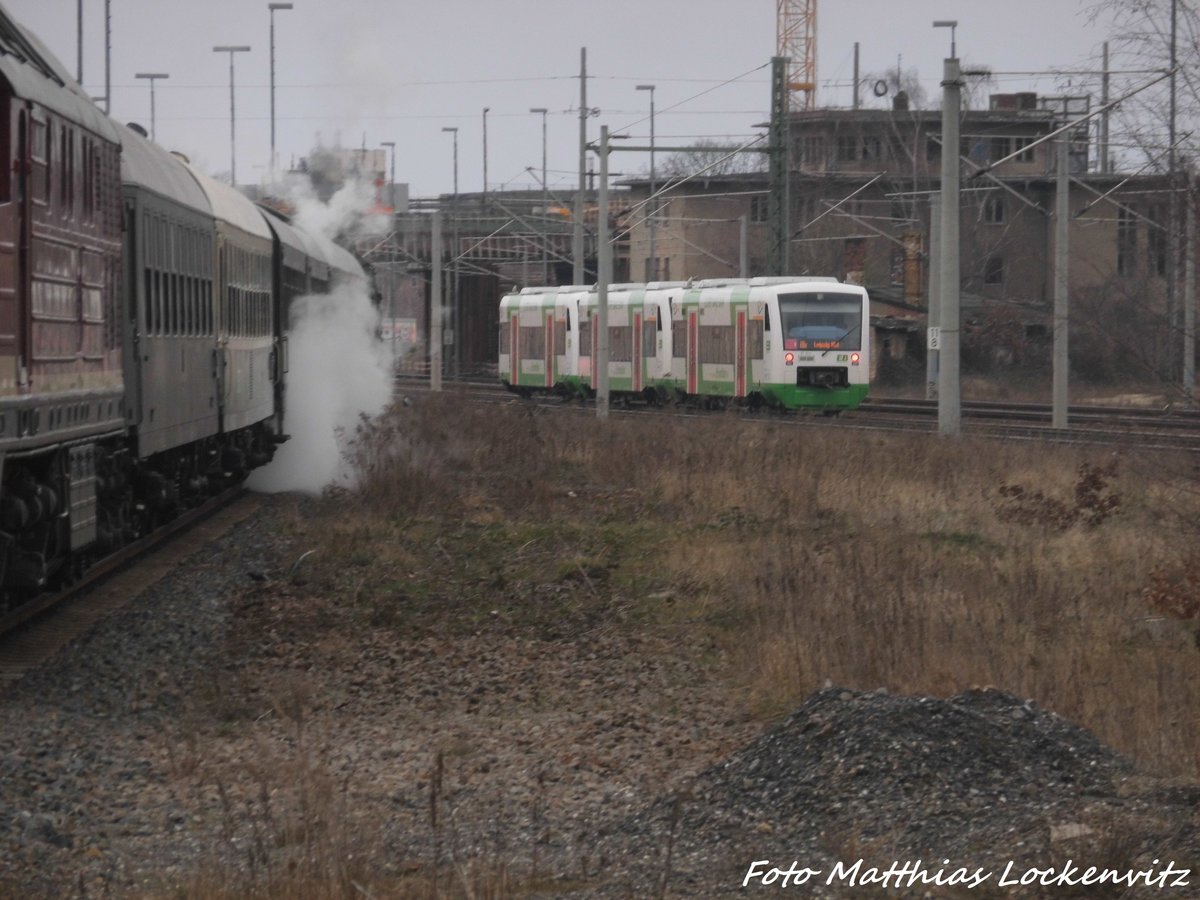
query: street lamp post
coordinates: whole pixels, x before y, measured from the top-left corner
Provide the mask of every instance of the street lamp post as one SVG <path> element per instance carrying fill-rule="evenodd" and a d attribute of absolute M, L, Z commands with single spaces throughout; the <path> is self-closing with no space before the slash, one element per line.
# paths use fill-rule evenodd
<path fill-rule="evenodd" d="M 459 226 L 457 214 L 458 194 L 459 189 L 458 180 L 458 126 L 445 126 L 440 130 L 453 134 L 453 192 L 451 209 L 452 223 L 452 244 L 451 258 L 453 266 L 451 272 L 451 289 L 452 309 L 457 312 L 459 304 L 459 290 L 460 284 L 458 255 L 459 251 L 458 230 Z M 486 170 L 486 151 L 485 153 L 485 172 Z"/>
<path fill-rule="evenodd" d="M 214 52 L 229 52 L 230 80 L 230 121 L 231 143 L 231 170 L 230 175 L 231 185 L 236 187 L 236 147 L 234 71 L 234 55 L 239 52 L 248 52 L 252 48 L 247 45 L 220 45 L 212 47 Z"/>
<path fill-rule="evenodd" d="M 542 185 L 543 191 L 542 216 L 543 268 L 543 285 L 548 284 L 548 260 L 549 252 L 548 245 L 549 241 L 548 228 L 549 224 L 548 207 L 547 168 L 547 108 L 531 108 L 530 112 L 536 114 L 540 113 L 542 117 Z"/>
<path fill-rule="evenodd" d="M 649 225 L 649 281 L 658 280 L 658 262 L 656 254 L 655 237 L 656 218 L 655 211 L 657 203 L 654 198 L 656 188 L 655 167 L 655 112 L 654 97 L 655 85 L 649 84 L 641 84 L 636 86 L 636 90 L 650 92 L 650 190 L 648 207 Z"/>
<path fill-rule="evenodd" d="M 457 202 L 458 188 L 458 142 L 457 137 L 459 128 L 447 126 L 440 129 L 444 132 L 448 132 L 453 134 L 453 190 L 455 202 Z"/>
<path fill-rule="evenodd" d="M 270 92 L 271 158 L 270 156 L 272 174 L 277 167 L 276 142 L 275 82 L 275 37 L 274 14 L 276 10 L 293 10 L 293 2 L 272 2 L 268 4 L 270 20 Z"/>
<path fill-rule="evenodd" d="M 151 114 L 150 119 L 150 136 L 152 141 L 156 140 L 156 128 L 155 124 L 156 120 L 155 99 L 155 81 L 158 79 L 165 79 L 169 78 L 169 74 L 165 73 L 137 73 L 134 78 L 141 79 L 147 79 L 150 83 L 150 110 Z"/>
<path fill-rule="evenodd" d="M 396 215 L 395 192 L 395 141 L 382 141 L 381 146 L 389 148 L 391 153 L 390 181 L 389 186 L 389 204 L 392 209 L 392 214 Z"/>
<path fill-rule="evenodd" d="M 487 142 L 487 116 L 490 108 L 484 107 L 482 111 L 482 127 L 483 177 L 482 198 L 481 209 L 486 203 L 486 199 L 488 187 L 488 165 Z"/>

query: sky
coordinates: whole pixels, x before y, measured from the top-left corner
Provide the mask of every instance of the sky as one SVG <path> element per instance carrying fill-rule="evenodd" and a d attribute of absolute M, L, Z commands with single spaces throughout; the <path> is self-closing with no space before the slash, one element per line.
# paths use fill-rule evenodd
<path fill-rule="evenodd" d="M 649 91 L 637 91 L 638 84 L 654 84 L 656 146 L 683 146 L 699 140 L 743 143 L 759 131 L 769 108 L 769 61 L 776 51 L 776 0 L 429 0 L 402 4 L 389 0 L 294 0 L 294 9 L 275 11 L 276 149 L 285 168 L 319 145 L 377 149 L 386 141 L 395 141 L 395 176 L 416 198 L 448 193 L 454 188 L 453 135 L 441 129 L 457 126 L 459 191 L 479 192 L 484 177 L 484 107 L 486 113 L 488 189 L 539 188 L 542 165 L 542 115 L 528 110 L 546 107 L 548 184 L 552 190 L 572 190 L 578 176 L 580 50 L 587 47 L 589 139 L 598 139 L 600 124 L 630 136 L 630 145 L 649 145 Z M 168 73 L 154 85 L 156 139 L 216 176 L 231 169 L 229 54 L 212 51 L 217 45 L 250 45 L 234 59 L 237 176 L 241 184 L 265 179 L 270 161 L 270 21 L 267 0 L 112 0 L 111 115 L 150 127 L 150 81 L 134 78 L 137 73 Z M 955 19 L 958 57 L 1007 73 L 1070 69 L 1098 58 L 1105 24 L 1089 22 L 1090 0 L 818 0 L 817 55 L 818 105 L 850 106 L 854 42 L 859 42 L 862 73 L 915 68 L 930 98 L 938 99 L 942 59 L 949 54 L 949 31 L 931 27 L 934 19 Z M 77 68 L 77 0 L 0 0 L 14 18 L 34 31 L 73 73 Z M 84 86 L 94 98 L 104 94 L 104 0 L 84 0 Z M 1003 75 L 995 78 L 995 91 L 1061 91 L 1050 76 Z M 648 154 L 630 151 L 612 154 L 610 173 L 633 175 L 648 172 Z"/>

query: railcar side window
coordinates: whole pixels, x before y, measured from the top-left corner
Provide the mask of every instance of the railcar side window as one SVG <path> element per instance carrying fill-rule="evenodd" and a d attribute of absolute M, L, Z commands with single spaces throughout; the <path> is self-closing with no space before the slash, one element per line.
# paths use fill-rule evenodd
<path fill-rule="evenodd" d="M 591 329 L 591 319 L 586 319 L 581 316 L 579 330 L 579 351 L 581 357 L 590 357 L 592 348 Z"/>
<path fill-rule="evenodd" d="M 748 345 L 748 353 L 751 358 L 760 359 L 764 358 L 764 320 L 758 319 L 751 319 L 748 324 L 748 331 L 747 335 Z"/>
<path fill-rule="evenodd" d="M 627 362 L 632 361 L 632 328 L 628 326 L 613 326 L 609 328 L 610 362 Z"/>
<path fill-rule="evenodd" d="M 701 363 L 731 364 L 735 362 L 735 330 L 733 325 L 727 326 L 701 326 L 699 330 L 699 341 L 700 345 L 698 358 Z"/>
<path fill-rule="evenodd" d="M 673 347 L 672 351 L 674 359 L 682 359 L 686 358 L 687 350 L 687 324 L 686 320 L 677 320 L 672 322 L 672 341 Z"/>

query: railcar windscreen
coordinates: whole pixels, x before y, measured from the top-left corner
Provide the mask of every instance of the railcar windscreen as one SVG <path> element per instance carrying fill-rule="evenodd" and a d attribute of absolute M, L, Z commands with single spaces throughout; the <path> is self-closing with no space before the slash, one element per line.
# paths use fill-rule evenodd
<path fill-rule="evenodd" d="M 861 350 L 862 320 L 862 302 L 852 294 L 814 293 L 781 294 L 779 300 L 785 350 Z"/>

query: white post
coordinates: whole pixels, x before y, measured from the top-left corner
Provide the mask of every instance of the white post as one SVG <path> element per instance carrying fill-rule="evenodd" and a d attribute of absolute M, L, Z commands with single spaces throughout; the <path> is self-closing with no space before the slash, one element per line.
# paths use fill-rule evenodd
<path fill-rule="evenodd" d="M 960 161 L 959 156 L 960 135 L 961 83 L 958 58 L 952 57 L 944 60 L 943 96 L 942 185 L 940 284 L 940 336 L 938 410 L 939 433 L 957 436 L 961 431 L 960 356 L 960 277 L 959 262 Z"/>
<path fill-rule="evenodd" d="M 443 357 L 442 352 L 443 330 L 442 264 L 442 234 L 440 210 L 434 210 L 431 219 L 431 288 L 430 311 L 430 346 L 429 350 L 430 368 L 430 390 L 436 392 L 442 390 L 442 375 Z"/>
<path fill-rule="evenodd" d="M 1068 285 L 1069 198 L 1069 132 L 1065 132 L 1058 138 L 1057 155 L 1055 222 L 1053 343 L 1052 402 L 1052 427 L 1064 429 L 1068 426 L 1068 368 L 1069 364 L 1068 341 Z"/>
<path fill-rule="evenodd" d="M 608 208 L 608 153 L 609 135 L 607 126 L 601 126 L 600 139 L 600 168 L 598 192 L 598 267 L 597 290 L 598 320 L 596 325 L 598 332 L 595 380 L 597 397 L 597 418 L 607 420 L 609 409 L 609 365 L 610 349 L 608 327 L 608 289 L 611 278 L 611 251 Z"/>

